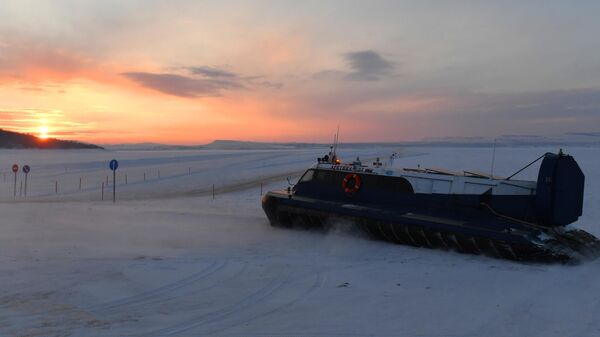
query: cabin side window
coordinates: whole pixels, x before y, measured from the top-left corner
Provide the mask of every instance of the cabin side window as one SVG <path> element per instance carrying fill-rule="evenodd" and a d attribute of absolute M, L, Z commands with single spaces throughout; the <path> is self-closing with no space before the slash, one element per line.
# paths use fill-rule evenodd
<path fill-rule="evenodd" d="M 327 184 L 334 184 L 338 182 L 336 179 L 337 178 L 336 172 L 324 170 L 317 170 L 314 175 L 314 179 L 322 183 Z"/>
<path fill-rule="evenodd" d="M 369 176 L 370 179 L 364 183 L 371 185 L 375 188 L 382 191 L 397 193 L 409 193 L 413 195 L 414 191 L 409 181 L 404 178 L 400 177 L 376 176 Z"/>

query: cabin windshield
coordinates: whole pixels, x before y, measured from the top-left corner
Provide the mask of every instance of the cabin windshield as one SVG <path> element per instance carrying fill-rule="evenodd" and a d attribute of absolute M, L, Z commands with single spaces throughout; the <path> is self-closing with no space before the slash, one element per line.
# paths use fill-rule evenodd
<path fill-rule="evenodd" d="M 307 170 L 299 180 L 299 182 L 308 182 L 312 180 L 313 179 L 314 171 L 314 170 L 310 169 L 312 170 Z"/>

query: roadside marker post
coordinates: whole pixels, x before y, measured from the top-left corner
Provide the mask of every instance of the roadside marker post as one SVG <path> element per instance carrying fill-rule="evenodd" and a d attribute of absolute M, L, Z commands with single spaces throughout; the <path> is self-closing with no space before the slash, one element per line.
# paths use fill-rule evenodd
<path fill-rule="evenodd" d="M 22 168 L 23 173 L 25 174 L 24 191 L 24 196 L 27 197 L 27 193 L 28 179 L 28 174 L 30 171 L 30 166 L 28 165 L 24 165 Z"/>
<path fill-rule="evenodd" d="M 16 193 L 17 179 L 17 175 L 19 168 L 20 167 L 16 164 L 15 163 L 12 167 L 12 170 L 14 174 L 14 196 L 16 199 Z"/>
<path fill-rule="evenodd" d="M 109 168 L 113 171 L 113 203 L 117 202 L 116 201 L 116 171 L 118 168 L 118 162 L 116 159 L 112 159 L 109 164 Z"/>

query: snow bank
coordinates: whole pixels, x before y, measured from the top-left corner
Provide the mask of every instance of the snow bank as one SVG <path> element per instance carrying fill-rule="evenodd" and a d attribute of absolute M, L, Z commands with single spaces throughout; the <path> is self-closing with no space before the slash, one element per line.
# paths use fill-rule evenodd
<path fill-rule="evenodd" d="M 526 264 L 427 249 L 415 248 L 368 240 L 339 223 L 338 230 L 326 233 L 271 228 L 260 208 L 260 186 L 242 189 L 213 196 L 188 194 L 204 185 L 225 181 L 259 181 L 298 170 L 312 161 L 312 151 L 224 152 L 136 153 L 124 154 L 107 152 L 52 155 L 30 151 L 1 152 L 2 167 L 14 160 L 28 161 L 40 178 L 60 177 L 72 182 L 82 172 L 101 180 L 106 171 L 107 158 L 119 157 L 128 173 L 160 168 L 168 173 L 180 168 L 184 173 L 133 185 L 116 205 L 98 200 L 94 191 L 64 192 L 49 197 L 42 184 L 33 186 L 31 199 L 14 202 L 9 194 L 0 205 L 2 220 L 0 228 L 0 285 L 0 336 L 208 336 L 592 336 L 600 334 L 599 260 L 578 266 Z M 397 161 L 396 165 L 478 169 L 489 172 L 492 149 L 418 148 L 412 154 Z M 597 205 L 600 148 L 575 148 L 567 150 L 580 162 L 587 179 L 584 214 L 578 225 L 599 235 Z M 541 154 L 546 149 L 522 148 L 515 150 L 497 149 L 495 174 L 507 175 Z M 264 190 L 286 186 L 285 178 L 265 182 Z M 193 163 L 198 172 L 190 176 L 184 171 Z M 153 189 L 160 191 L 152 198 L 142 198 Z M 363 156 L 377 154 L 375 148 Z"/>

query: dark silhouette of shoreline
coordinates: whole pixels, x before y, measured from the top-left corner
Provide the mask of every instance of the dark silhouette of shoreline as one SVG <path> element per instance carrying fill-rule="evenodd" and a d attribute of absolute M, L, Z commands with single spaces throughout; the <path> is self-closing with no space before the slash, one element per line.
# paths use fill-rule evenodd
<path fill-rule="evenodd" d="M 84 143 L 75 141 L 55 139 L 55 138 L 42 139 L 32 135 L 26 134 L 0 129 L 0 148 L 7 149 L 102 149 L 104 148 L 93 144 Z"/>

